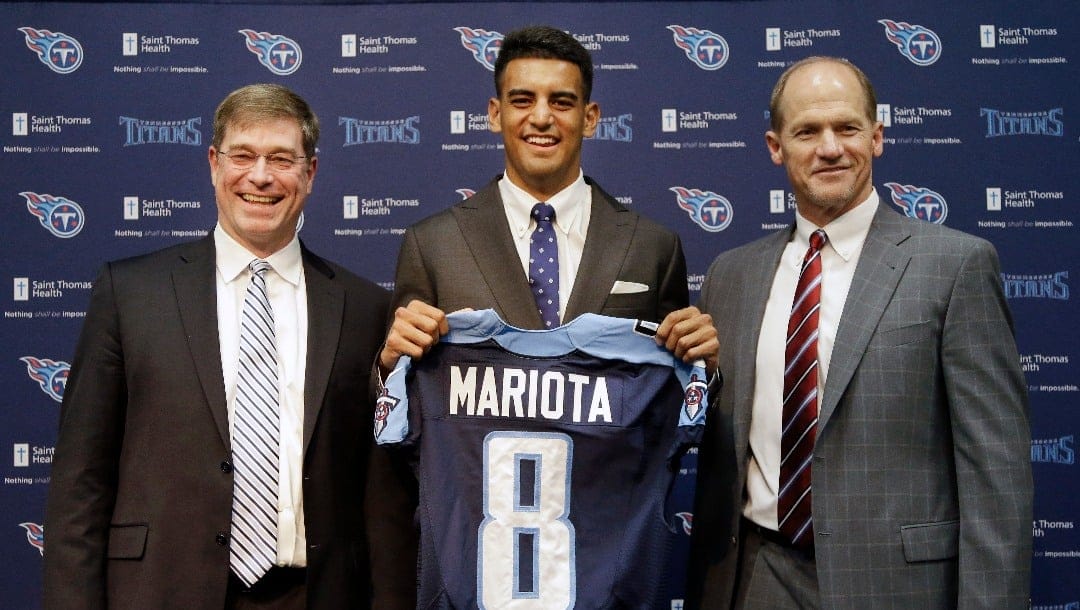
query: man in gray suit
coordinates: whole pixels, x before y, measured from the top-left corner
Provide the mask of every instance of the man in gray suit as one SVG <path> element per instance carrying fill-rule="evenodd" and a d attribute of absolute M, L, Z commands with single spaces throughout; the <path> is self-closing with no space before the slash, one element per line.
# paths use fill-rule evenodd
<path fill-rule="evenodd" d="M 622 206 L 581 172 L 582 139 L 593 134 L 601 113 L 598 104 L 591 100 L 593 58 L 572 36 L 555 28 L 540 26 L 514 31 L 504 38 L 494 72 L 496 96 L 488 102 L 490 129 L 501 134 L 505 149 L 506 171 L 472 197 L 411 227 L 406 233 L 398 259 L 392 325 L 379 360 L 382 375 L 390 371 L 402 355 L 420 359 L 448 330 L 445 313 L 464 308 L 493 308 L 508 324 L 525 329 L 546 329 L 529 281 L 530 236 L 539 224 L 530 213 L 537 202 L 549 203 L 555 210 L 554 226 L 559 255 L 557 326 L 586 312 L 663 322 L 656 337 L 674 353 L 686 361 L 702 358 L 715 365 L 716 342 L 711 320 L 688 304 L 686 265 L 680 241 L 676 234 Z M 380 516 L 386 530 L 399 532 L 400 548 L 386 553 L 387 561 L 415 561 L 416 544 L 411 521 L 416 499 L 403 491 L 398 509 Z M 403 487 L 384 480 L 380 485 L 385 498 Z"/>
<path fill-rule="evenodd" d="M 208 159 L 218 213 L 217 229 L 203 239 L 106 265 L 97 279 L 64 398 L 46 514 L 44 562 L 44 609 L 220 609 L 242 607 L 351 610 L 370 607 L 382 582 L 373 582 L 369 533 L 369 508 L 380 496 L 366 492 L 372 408 L 366 382 L 380 345 L 389 296 L 384 290 L 305 249 L 295 230 L 316 176 L 319 122 L 305 101 L 287 88 L 271 84 L 246 86 L 230 94 L 218 107 Z M 246 370 L 264 374 L 260 432 L 250 432 L 255 391 Z M 248 362 L 255 345 L 266 358 L 265 368 Z M 411 570 L 400 577 L 384 573 L 380 581 L 412 580 Z M 249 329 L 261 326 L 266 340 L 253 340 Z M 259 301 L 263 315 L 248 315 Z M 248 323 L 252 318 L 268 320 L 263 326 Z M 240 484 L 261 477 L 263 485 Z M 261 461 L 249 457 L 264 448 Z"/>
<path fill-rule="evenodd" d="M 724 380 L 700 455 L 688 605 L 697 608 L 1027 608 L 1030 572 L 1032 493 L 1026 389 L 993 247 L 984 240 L 933 224 L 903 217 L 882 205 L 872 185 L 871 161 L 882 154 L 883 125 L 875 120 L 876 100 L 866 75 L 843 59 L 813 57 L 796 63 L 781 76 L 770 101 L 771 130 L 765 135 L 773 163 L 785 166 L 798 206 L 791 228 L 720 255 L 710 267 L 698 307 L 718 321 L 720 370 Z M 786 419 L 784 402 L 797 397 L 810 420 Z M 792 310 L 806 314 L 790 324 Z"/>

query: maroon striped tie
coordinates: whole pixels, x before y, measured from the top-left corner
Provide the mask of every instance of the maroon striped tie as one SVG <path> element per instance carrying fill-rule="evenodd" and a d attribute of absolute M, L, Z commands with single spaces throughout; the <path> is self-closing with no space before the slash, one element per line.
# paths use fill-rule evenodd
<path fill-rule="evenodd" d="M 781 442 L 781 460 L 778 501 L 778 519 L 780 532 L 791 540 L 794 545 L 801 548 L 813 548 L 813 531 L 811 509 L 811 461 L 816 435 L 818 412 L 818 328 L 822 269 L 820 251 L 827 241 L 827 235 L 819 228 L 809 237 L 810 247 L 804 257 L 789 321 L 785 353 L 784 394 Z"/>

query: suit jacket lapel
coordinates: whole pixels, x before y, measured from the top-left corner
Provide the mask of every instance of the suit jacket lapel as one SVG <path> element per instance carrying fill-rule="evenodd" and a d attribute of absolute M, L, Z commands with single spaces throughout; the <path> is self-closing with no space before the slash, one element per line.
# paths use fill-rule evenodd
<path fill-rule="evenodd" d="M 588 179 L 592 192 L 591 213 L 584 248 L 572 292 L 568 300 L 563 322 L 567 322 L 584 313 L 601 311 L 626 257 L 633 234 L 633 215 L 621 205 L 612 199 L 596 184 Z"/>
<path fill-rule="evenodd" d="M 506 218 L 496 180 L 471 198 L 452 208 L 462 234 L 486 285 L 496 300 L 501 317 L 510 324 L 524 328 L 538 329 L 543 327 L 534 299 L 528 285 Z"/>
<path fill-rule="evenodd" d="M 910 232 L 903 225 L 901 217 L 883 205 L 879 205 L 866 238 L 845 304 L 833 349 L 819 414 L 819 430 L 823 429 L 831 416 L 853 375 L 912 255 L 902 245 L 910 236 Z"/>
<path fill-rule="evenodd" d="M 748 456 L 750 427 L 756 380 L 756 368 L 758 344 L 766 307 L 772 287 L 772 280 L 780 263 L 781 257 L 794 229 L 794 224 L 786 230 L 778 231 L 747 250 L 741 259 L 732 263 L 744 266 L 736 275 L 741 281 L 733 283 L 734 287 L 717 287 L 721 290 L 739 290 L 746 294 L 732 298 L 752 305 L 754 309 L 743 316 L 745 323 L 737 330 L 736 353 L 745 355 L 737 357 L 740 366 L 733 375 L 725 375 L 725 384 L 729 383 L 733 385 L 734 403 L 733 421 L 737 462 L 744 477 Z"/>
<path fill-rule="evenodd" d="M 307 451 L 325 396 L 333 366 L 338 344 L 341 339 L 341 327 L 344 313 L 345 293 L 342 286 L 333 281 L 334 273 L 323 261 L 302 246 L 308 307 L 307 354 L 305 369 L 304 396 L 303 451 Z"/>
<path fill-rule="evenodd" d="M 215 271 L 215 250 L 212 236 L 192 243 L 190 248 L 181 254 L 179 263 L 172 273 L 173 284 L 181 319 L 187 339 L 187 347 L 194 364 L 201 387 L 224 444 L 230 447 L 230 437 L 219 342 Z"/>

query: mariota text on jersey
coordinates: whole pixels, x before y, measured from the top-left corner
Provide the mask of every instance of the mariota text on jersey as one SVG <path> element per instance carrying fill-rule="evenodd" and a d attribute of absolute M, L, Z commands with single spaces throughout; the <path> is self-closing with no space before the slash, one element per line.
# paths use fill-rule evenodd
<path fill-rule="evenodd" d="M 487 366 L 463 366 L 451 365 L 450 371 L 449 416 L 489 416 L 555 420 L 577 423 L 613 423 L 607 378 L 559 371 Z M 570 402 L 566 400 L 568 390 L 570 394 Z"/>

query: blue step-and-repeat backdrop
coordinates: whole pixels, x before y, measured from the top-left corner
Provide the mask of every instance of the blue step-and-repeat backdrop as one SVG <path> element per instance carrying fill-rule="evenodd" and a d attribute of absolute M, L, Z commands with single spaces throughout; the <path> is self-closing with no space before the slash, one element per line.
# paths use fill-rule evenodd
<path fill-rule="evenodd" d="M 392 289 L 396 253 L 404 228 L 470 194 L 502 170 L 502 140 L 487 129 L 486 104 L 493 92 L 491 64 L 502 34 L 525 24 L 546 23 L 568 30 L 592 51 L 596 68 L 594 96 L 604 114 L 598 132 L 584 147 L 584 169 L 620 201 L 677 231 L 684 240 L 693 295 L 717 253 L 778 229 L 792 220 L 793 199 L 783 170 L 770 164 L 764 141 L 769 91 L 784 67 L 810 54 L 844 55 L 862 67 L 876 84 L 886 152 L 875 164 L 874 183 L 885 205 L 907 214 L 983 236 L 997 245 L 1031 396 L 1035 489 L 1033 608 L 1080 608 L 1080 481 L 1075 439 L 1080 429 L 1080 323 L 1072 289 L 1078 258 L 1080 8 L 1073 2 L 931 2 L 871 0 L 864 2 L 777 2 L 490 3 L 343 5 L 0 3 L 0 276 L 7 287 L 0 326 L 0 544 L 0 608 L 39 607 L 43 512 L 62 393 L 93 278 L 103 262 L 206 235 L 216 220 L 207 160 L 213 108 L 233 88 L 256 81 L 280 81 L 308 98 L 321 118 L 320 169 L 300 234 L 311 248 Z M 685 550 L 694 467 L 689 459 L 680 482 L 676 542 Z M 674 597 L 679 595 L 682 551 L 671 564 Z"/>

